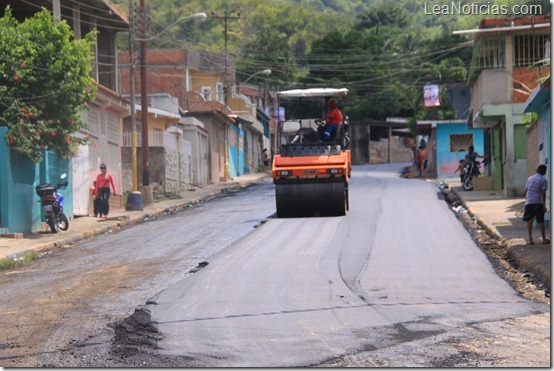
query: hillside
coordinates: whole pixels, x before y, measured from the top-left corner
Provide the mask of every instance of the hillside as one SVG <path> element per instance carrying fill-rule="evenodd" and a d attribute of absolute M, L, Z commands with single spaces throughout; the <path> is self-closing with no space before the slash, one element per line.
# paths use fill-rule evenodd
<path fill-rule="evenodd" d="M 282 89 L 293 85 L 297 87 L 328 85 L 349 87 L 353 91 L 354 107 L 358 101 L 360 106 L 352 108 L 352 116 L 381 117 L 397 113 L 413 113 L 418 103 L 422 83 L 464 82 L 471 55 L 472 35 L 454 36 L 451 31 L 477 27 L 484 15 L 431 15 L 426 10 L 430 4 L 446 3 L 421 0 L 406 0 L 399 2 L 379 0 L 195 0 L 184 2 L 180 0 L 147 0 L 148 26 L 151 35 L 155 35 L 180 18 L 199 12 L 205 12 L 209 16 L 205 22 L 189 21 L 178 22 L 154 42 L 149 43 L 149 47 L 178 48 L 225 52 L 224 16 L 228 14 L 227 51 L 235 60 L 238 81 L 243 80 L 255 72 L 267 68 L 272 70 L 269 80 L 273 89 Z M 389 109 L 367 110 L 361 106 L 368 100 L 380 102 L 379 106 Z M 497 0 L 494 5 L 524 4 L 525 0 Z M 550 4 L 544 0 L 536 0 L 529 3 L 544 3 L 545 11 L 550 12 Z M 128 10 L 128 0 L 116 0 L 122 8 Z M 475 4 L 467 0 L 462 4 Z"/>

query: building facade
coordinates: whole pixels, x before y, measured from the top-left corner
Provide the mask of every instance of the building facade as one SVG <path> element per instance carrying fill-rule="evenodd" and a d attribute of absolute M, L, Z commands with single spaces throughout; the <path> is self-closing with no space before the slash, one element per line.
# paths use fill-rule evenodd
<path fill-rule="evenodd" d="M 541 63 L 550 56 L 550 17 L 542 16 L 531 17 L 483 19 L 474 40 L 473 53 L 467 84 L 471 87 L 471 104 L 472 114 L 469 122 L 472 127 L 485 129 L 486 140 L 485 148 L 490 148 L 491 162 L 490 171 L 494 179 L 494 188 L 509 196 L 515 196 L 523 194 L 527 171 L 527 163 L 525 145 L 525 134 L 526 128 L 523 122 L 525 102 L 542 77 L 549 73 L 549 69 Z"/>

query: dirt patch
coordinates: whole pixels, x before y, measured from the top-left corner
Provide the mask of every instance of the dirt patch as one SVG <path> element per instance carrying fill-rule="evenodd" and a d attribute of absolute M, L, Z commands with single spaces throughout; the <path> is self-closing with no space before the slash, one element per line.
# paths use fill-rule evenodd
<path fill-rule="evenodd" d="M 132 287 L 156 271 L 157 267 L 154 263 L 145 270 L 136 265 L 132 266 L 118 263 L 102 265 L 87 262 L 78 275 L 69 267 L 52 274 L 49 270 L 55 270 L 52 260 L 47 258 L 38 264 L 32 263 L 20 271 L 12 271 L 2 277 L 4 288 L 17 287 L 15 281 L 25 282 L 29 279 L 28 287 L 18 287 L 25 294 L 19 295 L 15 292 L 5 290 L 5 300 L 1 306 L 2 322 L 0 329 L 0 358 L 3 367 L 77 367 L 86 362 L 87 357 L 91 358 L 90 350 L 100 341 L 94 338 L 94 334 L 100 331 L 104 332 L 108 323 L 114 320 L 110 313 L 114 311 L 113 304 Z"/>

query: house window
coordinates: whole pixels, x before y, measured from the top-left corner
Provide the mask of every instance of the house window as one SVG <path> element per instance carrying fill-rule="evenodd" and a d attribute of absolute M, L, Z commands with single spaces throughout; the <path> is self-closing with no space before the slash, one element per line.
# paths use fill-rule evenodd
<path fill-rule="evenodd" d="M 217 91 L 217 100 L 222 103 L 224 103 L 224 87 L 222 83 L 217 83 L 216 87 Z"/>
<path fill-rule="evenodd" d="M 483 39 L 481 46 L 479 57 L 479 66 L 483 69 L 496 69 L 505 67 L 505 41 L 502 39 Z"/>
<path fill-rule="evenodd" d="M 211 87 L 207 86 L 202 86 L 201 91 L 202 91 L 202 95 L 206 101 L 210 101 L 211 99 L 212 92 Z"/>
<path fill-rule="evenodd" d="M 473 134 L 450 134 L 450 152 L 467 152 L 470 146 L 472 146 L 474 141 Z"/>
<path fill-rule="evenodd" d="M 163 138 L 164 134 L 163 130 L 155 128 L 153 130 L 153 146 L 163 146 Z"/>
<path fill-rule="evenodd" d="M 545 50 L 550 48 L 549 44 L 549 34 L 530 34 L 526 35 L 514 35 L 514 61 L 515 67 L 527 67 L 536 66 L 539 61 L 545 59 Z"/>

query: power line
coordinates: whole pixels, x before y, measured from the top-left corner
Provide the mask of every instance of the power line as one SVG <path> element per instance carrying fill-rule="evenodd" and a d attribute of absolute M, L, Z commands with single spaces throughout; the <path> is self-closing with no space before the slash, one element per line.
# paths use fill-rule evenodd
<path fill-rule="evenodd" d="M 224 85 L 225 103 L 227 103 L 229 83 L 228 70 L 227 58 L 228 54 L 228 22 L 232 20 L 236 20 L 240 18 L 240 12 L 235 16 L 230 16 L 226 10 L 223 16 L 218 16 L 212 13 L 212 18 L 218 20 L 224 20 L 224 59 L 225 57 L 224 64 Z"/>
<path fill-rule="evenodd" d="M 91 22 L 86 21 L 82 19 L 77 19 L 71 16 L 66 16 L 62 15 L 62 19 L 69 19 L 73 21 L 77 20 L 81 23 L 93 26 L 98 27 L 98 24 Z M 100 27 L 109 30 L 124 31 L 128 31 L 128 28 L 124 27 L 117 27 L 111 26 L 103 25 Z M 25 0 L 18 0 L 20 1 L 41 10 L 43 7 L 32 2 Z M 95 14 L 94 17 L 95 18 L 111 22 L 113 23 L 115 19 L 106 17 L 99 16 Z M 61 8 L 68 9 L 73 12 L 75 9 L 64 4 L 60 4 Z M 78 12 L 87 16 L 90 16 L 90 14 L 79 10 Z M 53 0 L 46 0 L 52 4 L 53 4 Z M 79 5 L 84 5 L 80 3 L 76 3 Z M 53 12 L 49 9 L 50 13 Z M 124 22 L 123 20 L 120 22 Z"/>

